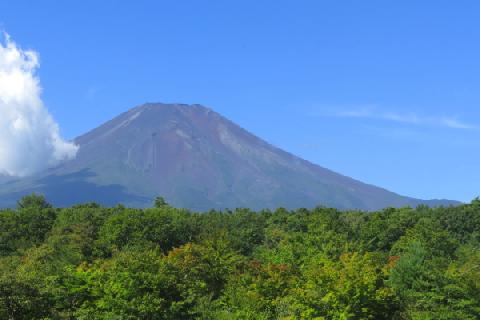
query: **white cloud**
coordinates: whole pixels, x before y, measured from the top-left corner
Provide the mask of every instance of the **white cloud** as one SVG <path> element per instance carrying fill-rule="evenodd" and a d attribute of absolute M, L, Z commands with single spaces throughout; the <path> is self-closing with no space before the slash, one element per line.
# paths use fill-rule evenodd
<path fill-rule="evenodd" d="M 376 119 L 408 124 L 417 125 L 425 125 L 443 127 L 454 129 L 478 129 L 477 126 L 461 121 L 458 117 L 449 116 L 445 117 L 423 116 L 413 113 L 402 113 L 390 111 L 385 111 L 375 107 L 362 107 L 360 108 L 345 110 L 333 114 L 338 117 L 357 118 Z"/>
<path fill-rule="evenodd" d="M 36 71 L 39 66 L 38 54 L 34 51 L 21 49 L 13 42 L 8 34 L 3 33 L 3 41 L 0 33 L 0 173 L 17 176 L 29 175 L 57 164 L 61 161 L 74 158 L 78 150 L 77 146 L 62 139 L 59 133 L 59 127 L 45 107 L 40 97 L 41 91 L 40 83 Z"/>

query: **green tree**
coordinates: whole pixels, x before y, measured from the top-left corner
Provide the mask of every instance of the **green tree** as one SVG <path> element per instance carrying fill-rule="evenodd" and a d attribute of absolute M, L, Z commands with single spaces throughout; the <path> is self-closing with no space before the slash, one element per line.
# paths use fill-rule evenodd
<path fill-rule="evenodd" d="M 341 256 L 338 262 L 328 260 L 318 261 L 307 268 L 305 274 L 305 283 L 298 286 L 293 290 L 293 294 L 285 299 L 290 319 L 330 319 L 334 320 L 375 319 L 390 319 L 396 313 L 398 306 L 394 292 L 389 288 L 385 284 L 390 266 L 382 255 L 368 253 L 364 254 L 354 253 L 346 253 Z"/>
<path fill-rule="evenodd" d="M 163 197 L 162 197 L 159 196 L 154 199 L 154 207 L 157 208 L 161 208 L 168 207 L 169 205 Z"/>
<path fill-rule="evenodd" d="M 32 194 L 25 196 L 18 201 L 17 204 L 17 208 L 20 209 L 32 208 L 39 209 L 51 208 L 52 206 L 46 200 L 45 196 L 33 193 Z"/>
<path fill-rule="evenodd" d="M 27 282 L 10 277 L 9 279 L 0 279 L 0 319 L 17 320 L 46 319 L 52 314 L 52 300 L 50 296 L 43 294 L 34 286 Z"/>

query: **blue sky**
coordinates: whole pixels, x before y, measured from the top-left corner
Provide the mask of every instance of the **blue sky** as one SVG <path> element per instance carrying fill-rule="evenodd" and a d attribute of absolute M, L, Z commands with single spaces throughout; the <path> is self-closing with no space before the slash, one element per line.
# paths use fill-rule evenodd
<path fill-rule="evenodd" d="M 199 103 L 208 106 L 273 144 L 313 162 L 352 177 L 406 195 L 423 198 L 447 198 L 468 201 L 480 194 L 480 29 L 480 1 L 468 1 L 217 1 L 16 1 L 0 1 L 0 28 L 8 32 L 21 47 L 39 52 L 41 65 L 39 72 L 44 102 L 59 123 L 64 136 L 72 138 L 132 107 L 147 102 Z"/>

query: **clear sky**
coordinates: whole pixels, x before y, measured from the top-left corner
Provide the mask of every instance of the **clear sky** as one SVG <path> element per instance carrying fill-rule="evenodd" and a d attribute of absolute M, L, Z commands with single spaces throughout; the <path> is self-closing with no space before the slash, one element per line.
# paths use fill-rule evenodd
<path fill-rule="evenodd" d="M 15 1 L 0 1 L 0 28 L 8 32 L 20 47 L 37 51 L 40 55 L 40 75 L 44 102 L 59 124 L 64 137 L 72 138 L 137 105 L 147 102 L 199 103 L 208 106 L 273 144 L 313 162 L 352 177 L 406 195 L 422 198 L 446 198 L 469 201 L 480 193 L 480 1 L 405 0 L 401 1 L 245 1 L 106 1 Z"/>

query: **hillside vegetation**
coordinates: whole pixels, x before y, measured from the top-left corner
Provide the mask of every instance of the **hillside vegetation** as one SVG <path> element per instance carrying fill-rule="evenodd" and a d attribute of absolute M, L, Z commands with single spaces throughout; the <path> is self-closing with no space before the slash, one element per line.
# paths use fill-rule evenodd
<path fill-rule="evenodd" d="M 22 199 L 15 210 L 8 209 L 0 211 L 0 319 L 318 319 L 346 320 L 351 319 L 480 319 L 480 200 L 456 207 L 387 209 L 376 212 L 344 212 L 326 208 L 253 212 L 247 209 L 218 212 L 197 213 L 171 207 L 160 198 L 156 199 L 154 208 L 141 210 L 120 206 L 105 208 L 93 203 L 66 208 L 53 208 L 40 196 L 32 195 Z"/>

